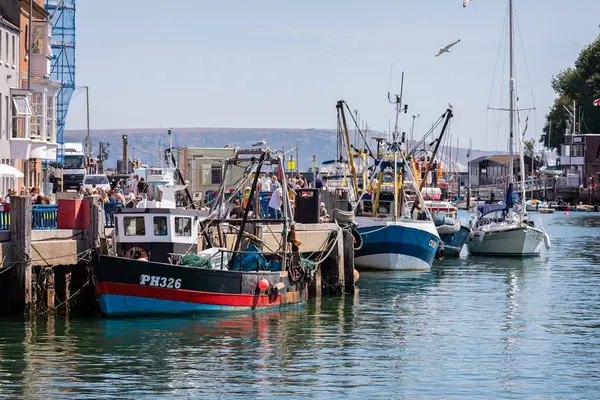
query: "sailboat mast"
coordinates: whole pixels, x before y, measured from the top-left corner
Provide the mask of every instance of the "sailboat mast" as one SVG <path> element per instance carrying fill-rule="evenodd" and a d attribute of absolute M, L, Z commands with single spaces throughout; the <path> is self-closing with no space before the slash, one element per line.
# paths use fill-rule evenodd
<path fill-rule="evenodd" d="M 508 184 L 513 183 L 513 175 L 514 171 L 513 160 L 513 149 L 514 131 L 515 121 L 514 117 L 515 105 L 515 91 L 514 68 L 514 40 L 513 11 L 513 0 L 509 0 L 509 70 L 510 68 L 509 77 L 509 91 L 510 95 L 509 114 L 509 121 L 510 125 L 509 130 L 509 163 Z"/>

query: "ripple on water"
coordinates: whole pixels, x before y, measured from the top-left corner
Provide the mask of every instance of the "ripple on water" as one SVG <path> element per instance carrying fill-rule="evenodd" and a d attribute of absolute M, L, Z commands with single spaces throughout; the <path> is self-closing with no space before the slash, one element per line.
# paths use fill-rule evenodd
<path fill-rule="evenodd" d="M 568 214 L 540 215 L 541 222 L 552 238 L 552 249 L 538 258 L 510 259 L 462 256 L 437 263 L 430 273 L 362 273 L 357 293 L 342 297 L 313 300 L 304 308 L 219 317 L 53 320 L 3 320 L 0 338 L 0 398 L 175 398 L 255 398 L 270 397 L 307 398 L 400 398 L 415 399 L 438 398 L 597 398 L 600 388 L 600 275 L 599 241 L 600 214 Z"/>

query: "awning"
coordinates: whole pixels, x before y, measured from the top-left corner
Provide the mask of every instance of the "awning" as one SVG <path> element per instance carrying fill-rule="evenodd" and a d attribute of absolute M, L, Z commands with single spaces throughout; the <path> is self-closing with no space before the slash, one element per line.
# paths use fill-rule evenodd
<path fill-rule="evenodd" d="M 20 178 L 24 177 L 24 174 L 17 169 L 9 165 L 5 164 L 0 164 L 0 178 Z"/>

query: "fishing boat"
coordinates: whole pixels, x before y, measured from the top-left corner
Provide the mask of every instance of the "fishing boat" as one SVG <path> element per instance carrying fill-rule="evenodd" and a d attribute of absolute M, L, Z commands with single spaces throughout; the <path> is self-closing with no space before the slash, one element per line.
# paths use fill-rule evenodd
<path fill-rule="evenodd" d="M 526 208 L 526 211 L 533 212 L 538 210 L 540 206 L 540 201 L 535 199 L 529 199 L 531 200 L 527 200 L 525 204 Z"/>
<path fill-rule="evenodd" d="M 363 195 L 360 201 L 360 208 L 362 212 L 356 217 L 357 229 L 363 240 L 362 248 L 355 252 L 355 264 L 357 268 L 368 270 L 429 270 L 434 262 L 440 243 L 440 238 L 430 213 L 426 210 L 417 214 L 413 217 L 405 215 L 398 216 L 393 213 L 395 200 L 392 192 L 380 192 L 379 196 Z M 384 169 L 386 163 L 382 163 Z"/>
<path fill-rule="evenodd" d="M 283 220 L 271 223 L 286 225 L 279 237 L 282 247 L 271 251 L 262 248 L 262 242 L 253 233 L 257 225 L 268 223 L 249 219 L 250 209 L 245 208 L 243 219 L 226 221 L 227 208 L 215 206 L 209 213 L 174 207 L 175 199 L 166 199 L 164 194 L 172 194 L 176 191 L 163 187 L 162 204 L 158 209 L 148 202 L 144 208 L 122 209 L 115 211 L 114 255 L 98 255 L 94 270 L 98 303 L 103 314 L 112 316 L 191 313 L 209 311 L 243 311 L 304 303 L 307 296 L 307 289 L 314 273 L 310 262 L 301 257 L 294 235 L 294 228 L 290 219 L 291 211 L 288 196 L 283 196 Z M 254 198 L 261 166 L 267 162 L 267 152 L 263 152 L 259 159 L 254 159 L 254 177 L 250 198 Z M 220 193 L 225 194 L 224 185 Z"/>
<path fill-rule="evenodd" d="M 477 207 L 480 203 L 484 205 L 484 202 L 478 202 L 475 197 L 471 197 L 469 206 L 468 204 L 467 206 L 467 199 L 464 198 L 458 199 L 454 202 L 455 207 L 460 210 L 468 210 L 468 212 L 472 213 L 476 212 L 477 208 Z"/>
<path fill-rule="evenodd" d="M 471 232 L 471 228 L 458 219 L 458 210 L 450 202 L 444 201 L 426 201 L 425 204 L 434 219 L 434 222 L 443 245 L 443 253 L 444 257 L 455 257 L 460 254 L 464 245 L 467 241 Z"/>
<path fill-rule="evenodd" d="M 391 143 L 384 143 L 385 138 L 378 138 L 377 153 L 372 166 L 363 166 L 363 170 L 371 169 L 370 179 L 362 184 L 362 191 L 359 190 L 354 155 L 348 144 L 348 155 L 350 172 L 357 201 L 354 206 L 356 226 L 362 240 L 362 246 L 355 251 L 355 265 L 357 269 L 374 270 L 429 270 L 440 248 L 440 238 L 432 217 L 427 209 L 419 186 L 406 159 L 406 151 L 399 139 L 398 118 L 401 108 L 401 97 L 396 95 L 396 121 Z M 344 128 L 342 134 L 346 143 L 350 143 L 344 110 L 345 103 L 341 101 L 337 104 L 339 126 Z M 453 112 L 449 107 L 440 119 L 445 122 L 440 137 L 446 129 Z M 408 190 L 416 196 L 415 203 L 411 209 L 407 207 L 408 200 L 407 195 Z M 432 166 L 430 162 L 427 169 L 431 170 Z"/>
<path fill-rule="evenodd" d="M 509 121 L 509 164 L 508 187 L 506 193 L 505 204 L 495 204 L 478 206 L 478 217 L 468 242 L 469 254 L 478 255 L 524 256 L 539 255 L 544 245 L 549 249 L 550 245 L 549 236 L 543 231 L 535 227 L 532 221 L 527 220 L 525 206 L 526 200 L 525 185 L 521 185 L 521 206 L 516 210 L 514 209 L 513 182 L 513 144 L 515 129 L 518 133 L 520 157 L 520 168 L 521 182 L 525 181 L 525 173 L 522 137 L 518 121 L 518 111 L 515 106 L 516 100 L 516 82 L 514 78 L 514 18 L 513 0 L 509 0 L 509 49 L 510 53 L 509 62 Z"/>

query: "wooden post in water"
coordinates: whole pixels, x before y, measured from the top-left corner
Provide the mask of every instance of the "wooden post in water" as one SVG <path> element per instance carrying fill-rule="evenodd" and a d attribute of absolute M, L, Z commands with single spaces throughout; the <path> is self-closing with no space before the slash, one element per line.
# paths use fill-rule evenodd
<path fill-rule="evenodd" d="M 99 249 L 101 245 L 100 240 L 104 235 L 105 221 L 104 210 L 104 206 L 101 198 L 97 196 L 86 196 L 85 199 L 88 203 L 90 208 L 90 224 L 87 238 L 88 248 L 94 250 Z"/>
<path fill-rule="evenodd" d="M 11 251 L 12 257 L 8 257 L 0 276 L 0 315 L 21 315 L 27 311 L 32 303 L 32 279 L 31 256 L 31 234 L 32 220 L 31 201 L 28 196 L 11 196 L 10 225 L 10 239 L 12 247 Z"/>
<path fill-rule="evenodd" d="M 354 275 L 354 251 L 353 238 L 352 231 L 348 229 L 344 229 L 343 232 L 343 243 L 342 243 L 344 251 L 344 281 L 340 283 L 344 284 L 344 291 L 347 293 L 353 293 L 355 288 Z"/>
<path fill-rule="evenodd" d="M 339 287 L 345 289 L 345 280 L 344 257 L 345 253 L 344 248 L 344 230 L 340 230 L 337 239 L 337 257 L 338 277 L 338 281 Z"/>

